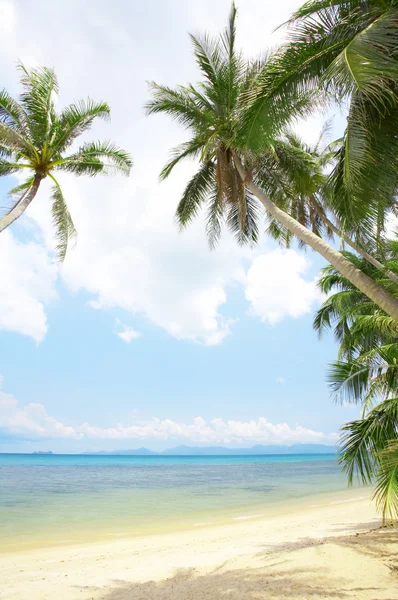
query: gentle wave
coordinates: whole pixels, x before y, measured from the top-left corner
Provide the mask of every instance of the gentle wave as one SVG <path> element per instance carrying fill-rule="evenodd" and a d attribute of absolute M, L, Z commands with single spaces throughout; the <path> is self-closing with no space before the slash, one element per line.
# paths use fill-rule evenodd
<path fill-rule="evenodd" d="M 346 488 L 346 480 L 333 456 L 303 456 L 183 457 L 120 457 L 64 456 L 12 456 L 1 455 L 0 460 L 0 544 L 7 545 L 55 544 L 62 540 L 105 539 L 110 536 L 139 535 L 259 518 L 289 502 L 293 502 L 322 493 L 337 492 Z"/>

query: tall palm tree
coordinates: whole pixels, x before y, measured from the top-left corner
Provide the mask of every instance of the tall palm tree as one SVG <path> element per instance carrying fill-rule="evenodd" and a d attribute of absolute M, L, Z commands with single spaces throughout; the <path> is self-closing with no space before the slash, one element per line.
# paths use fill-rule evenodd
<path fill-rule="evenodd" d="M 246 133 L 252 141 L 260 135 L 262 122 L 268 118 L 269 106 L 276 101 L 292 102 L 304 90 L 310 94 L 314 103 L 338 102 L 348 106 L 347 124 L 337 164 L 330 178 L 334 188 L 333 201 L 334 212 L 350 231 L 361 229 L 365 233 L 375 227 L 382 231 L 385 226 L 385 216 L 398 189 L 398 179 L 396 165 L 398 153 L 398 5 L 396 0 L 310 0 L 294 13 L 288 24 L 289 43 L 282 47 L 265 67 L 252 94 L 253 101 L 246 116 Z"/>
<path fill-rule="evenodd" d="M 393 521 L 398 518 L 398 325 L 332 267 L 326 267 L 319 283 L 321 290 L 329 295 L 315 316 L 314 325 L 319 334 L 330 328 L 334 328 L 335 339 L 340 343 L 338 361 L 331 365 L 328 378 L 333 392 L 341 400 L 362 404 L 362 417 L 343 426 L 340 441 L 340 460 L 351 484 L 356 475 L 362 483 L 368 484 L 376 481 L 374 496 L 385 521 Z M 390 245 L 389 267 L 398 270 L 398 243 L 393 241 Z M 374 271 L 375 278 L 380 278 L 384 275 L 363 259 L 352 257 L 363 270 Z M 387 285 L 395 285 L 390 281 Z"/>
<path fill-rule="evenodd" d="M 398 320 L 398 300 L 378 283 L 370 278 L 342 254 L 276 205 L 261 186 L 261 156 L 274 143 L 293 116 L 306 114 L 307 99 L 297 95 L 293 102 L 280 100 L 269 104 L 267 115 L 261 121 L 257 145 L 248 147 L 246 136 L 246 118 L 252 89 L 257 89 L 259 73 L 261 78 L 264 68 L 264 61 L 249 63 L 235 49 L 235 28 L 236 10 L 233 4 L 228 26 L 219 39 L 214 40 L 206 36 L 202 38 L 191 36 L 195 57 L 204 79 L 199 85 L 180 86 L 175 89 L 151 83 L 152 99 L 147 105 L 147 114 L 166 113 L 190 130 L 193 136 L 186 142 L 174 150 L 171 159 L 161 173 L 161 178 L 166 178 L 180 161 L 186 158 L 197 158 L 200 162 L 200 168 L 187 185 L 177 209 L 177 217 L 181 226 L 185 226 L 195 217 L 202 206 L 207 203 L 207 224 L 211 237 L 218 237 L 223 218 L 235 231 L 238 226 L 241 240 L 256 240 L 255 217 L 261 203 L 269 215 L 320 254 L 389 314 Z"/>
<path fill-rule="evenodd" d="M 57 239 L 57 251 L 61 261 L 65 256 L 69 238 L 75 234 L 75 229 L 60 186 L 55 173 L 64 171 L 76 174 L 93 176 L 114 170 L 128 175 L 132 164 L 129 154 L 109 142 L 86 142 L 75 150 L 70 151 L 70 147 L 79 136 L 90 128 L 95 118 L 108 119 L 111 111 L 106 102 L 97 103 L 91 100 L 77 102 L 66 107 L 58 114 L 55 109 L 55 97 L 58 92 L 58 82 L 53 70 L 46 68 L 28 70 L 20 64 L 22 92 L 19 102 L 15 100 L 4 90 L 0 92 L 0 177 L 26 171 L 29 175 L 25 181 L 11 190 L 10 194 L 13 199 L 11 207 L 5 215 L 0 218 L 0 233 L 22 215 L 35 197 L 43 180 L 47 177 L 53 181 L 52 198 L 52 213 Z"/>
<path fill-rule="evenodd" d="M 387 269 L 384 263 L 374 255 L 380 248 L 377 237 L 377 232 L 367 231 L 365 240 L 360 230 L 348 232 L 345 225 L 341 223 L 333 212 L 333 190 L 329 184 L 328 177 L 325 173 L 325 168 L 334 164 L 341 144 L 339 139 L 323 148 L 321 144 L 329 126 L 327 122 L 317 142 L 312 145 L 305 142 L 294 132 L 290 131 L 285 134 L 284 140 L 276 144 L 263 163 L 266 167 L 263 174 L 262 186 L 269 194 L 274 203 L 318 236 L 330 238 L 335 234 L 341 241 L 342 245 L 346 244 L 375 267 L 383 272 L 398 285 L 398 275 Z M 271 218 L 267 230 L 278 242 L 289 247 L 293 237 L 290 231 L 280 225 L 276 220 Z"/>

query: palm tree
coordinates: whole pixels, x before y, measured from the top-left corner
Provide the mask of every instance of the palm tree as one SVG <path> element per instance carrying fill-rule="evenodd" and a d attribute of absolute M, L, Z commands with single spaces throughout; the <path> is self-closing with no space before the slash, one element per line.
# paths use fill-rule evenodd
<path fill-rule="evenodd" d="M 364 293 L 398 321 L 398 300 L 378 283 L 370 278 L 342 254 L 276 205 L 261 186 L 261 155 L 270 149 L 293 116 L 306 114 L 307 99 L 299 96 L 292 101 L 269 103 L 267 115 L 261 123 L 256 147 L 248 146 L 246 137 L 248 105 L 252 90 L 258 88 L 264 69 L 264 61 L 249 63 L 235 49 L 235 28 L 236 10 L 233 4 L 228 26 L 219 39 L 213 40 L 206 36 L 202 38 L 191 36 L 195 57 L 204 79 L 196 87 L 192 85 L 180 86 L 175 89 L 151 83 L 152 99 L 147 105 L 147 114 L 166 113 L 190 130 L 193 136 L 186 142 L 174 150 L 171 159 L 161 172 L 161 178 L 166 178 L 180 161 L 186 158 L 197 158 L 200 162 L 199 170 L 188 183 L 177 209 L 177 220 L 183 228 L 198 214 L 200 208 L 207 203 L 207 226 L 211 240 L 218 237 L 223 218 L 234 231 L 238 230 L 240 241 L 256 240 L 257 233 L 255 222 L 261 203 L 269 215 L 303 242 L 318 252 Z"/>
<path fill-rule="evenodd" d="M 361 229 L 364 234 L 376 227 L 381 233 L 385 226 L 385 217 L 395 198 L 398 187 L 396 163 L 398 152 L 398 5 L 396 0 L 310 0 L 294 13 L 287 25 L 290 42 L 279 50 L 264 68 L 252 93 L 252 102 L 246 115 L 246 132 L 252 144 L 260 134 L 262 123 L 267 120 L 270 105 L 281 100 L 292 104 L 305 90 L 311 96 L 314 106 L 336 101 L 344 105 L 348 103 L 347 125 L 337 164 L 330 178 L 334 188 L 333 211 L 349 232 Z"/>
<path fill-rule="evenodd" d="M 295 132 L 289 131 L 284 135 L 284 139 L 277 144 L 264 160 L 263 165 L 262 189 L 266 190 L 275 204 L 318 236 L 330 238 L 335 234 L 341 241 L 342 245 L 346 244 L 375 267 L 383 272 L 398 285 L 398 276 L 373 255 L 380 247 L 375 232 L 367 231 L 365 240 L 359 229 L 349 233 L 333 213 L 332 191 L 324 168 L 334 164 L 341 144 L 339 139 L 322 149 L 321 144 L 329 126 L 327 122 L 317 142 L 313 145 L 304 142 Z M 280 225 L 277 220 L 270 218 L 267 232 L 283 245 L 289 247 L 293 237 L 290 231 Z"/>
<path fill-rule="evenodd" d="M 10 194 L 13 198 L 12 206 L 4 216 L 0 218 L 0 233 L 22 215 L 35 197 L 43 180 L 47 177 L 51 179 L 54 185 L 52 192 L 52 212 L 57 240 L 57 251 L 61 261 L 65 256 L 69 238 L 75 234 L 75 229 L 60 186 L 54 174 L 60 171 L 93 176 L 114 170 L 128 175 L 132 164 L 129 154 L 109 142 L 87 142 L 75 150 L 68 153 L 69 148 L 78 137 L 90 128 L 95 118 L 108 119 L 111 111 L 106 102 L 97 103 L 91 100 L 77 102 L 66 107 L 58 115 L 55 109 L 55 96 L 58 92 L 58 82 L 53 70 L 46 68 L 27 70 L 23 65 L 19 65 L 22 74 L 21 81 L 23 91 L 18 103 L 4 90 L 0 92 L 0 176 L 26 171 L 30 174 L 25 181 L 11 190 Z"/>
<path fill-rule="evenodd" d="M 315 317 L 314 326 L 319 334 L 333 327 L 335 336 L 340 345 L 338 359 L 330 368 L 329 377 L 331 388 L 338 399 L 362 404 L 362 418 L 348 423 L 342 427 L 340 461 L 351 485 L 355 476 L 364 484 L 376 482 L 374 496 L 385 521 L 394 521 L 398 516 L 398 330 L 397 324 L 332 267 L 326 267 L 319 283 L 323 292 L 330 294 Z M 397 270 L 398 242 L 390 242 L 389 267 Z M 359 268 L 369 271 L 373 269 L 375 277 L 380 278 L 384 275 L 365 260 L 352 256 Z M 388 285 L 395 285 L 390 281 Z"/>

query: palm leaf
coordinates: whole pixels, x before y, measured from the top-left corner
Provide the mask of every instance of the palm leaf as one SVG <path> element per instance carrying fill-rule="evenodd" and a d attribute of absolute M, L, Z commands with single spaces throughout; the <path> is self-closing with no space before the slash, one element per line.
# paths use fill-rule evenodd
<path fill-rule="evenodd" d="M 160 179 L 163 180 L 167 178 L 170 174 L 174 167 L 182 160 L 186 158 L 194 158 L 198 156 L 202 148 L 203 144 L 202 140 L 199 138 L 193 138 L 193 139 L 178 146 L 171 151 L 171 158 L 166 164 L 163 168 L 160 174 Z"/>
<path fill-rule="evenodd" d="M 115 171 L 128 175 L 133 162 L 129 154 L 110 142 L 87 142 L 74 154 L 53 163 L 56 168 L 80 175 L 89 175 L 93 176 L 101 172 L 105 174 Z"/>
<path fill-rule="evenodd" d="M 389 442 L 384 449 L 378 453 L 379 468 L 377 476 L 377 484 L 374 495 L 378 507 L 382 514 L 384 524 L 388 521 L 394 524 L 398 517 L 398 441 L 395 439 Z"/>
<path fill-rule="evenodd" d="M 8 94 L 6 90 L 2 90 L 0 93 L 0 122 L 9 127 L 18 131 L 20 135 L 24 136 L 27 135 L 27 116 L 20 105 Z"/>
<path fill-rule="evenodd" d="M 398 429 L 398 398 L 386 400 L 370 411 L 366 418 L 348 423 L 342 427 L 343 434 L 341 440 L 340 460 L 351 484 L 356 474 L 363 483 L 370 483 L 373 479 L 377 464 L 379 460 L 379 453 L 385 449 L 389 441 L 396 438 Z"/>
<path fill-rule="evenodd" d="M 244 196 L 241 202 L 245 204 L 244 220 L 242 223 L 242 217 L 240 205 L 242 203 L 234 203 L 230 205 L 227 217 L 227 225 L 235 236 L 239 245 L 250 244 L 254 244 L 258 242 L 259 232 L 259 224 L 262 214 L 262 208 L 258 201 L 249 191 L 245 191 Z"/>
<path fill-rule="evenodd" d="M 23 88 L 23 92 L 21 95 L 21 104 L 28 117 L 27 121 L 31 137 L 36 146 L 40 147 L 44 142 L 49 140 L 51 131 L 57 121 L 57 117 L 54 104 L 54 95 L 58 93 L 59 89 L 58 82 L 54 70 L 46 67 L 28 70 L 20 63 L 18 68 L 22 71 L 21 81 Z"/>
<path fill-rule="evenodd" d="M 68 105 L 62 112 L 59 117 L 57 126 L 57 130 L 51 145 L 54 151 L 61 152 L 65 150 L 75 139 L 89 129 L 96 118 L 100 118 L 106 120 L 110 120 L 110 108 L 107 102 L 96 102 L 89 99 L 86 101 L 80 101 L 76 103 Z"/>
<path fill-rule="evenodd" d="M 212 160 L 202 164 L 197 173 L 191 178 L 186 187 L 177 208 L 176 215 L 177 223 L 181 229 L 186 227 L 196 216 L 201 206 L 209 197 L 214 186 L 215 165 Z"/>
<path fill-rule="evenodd" d="M 222 223 L 224 216 L 224 207 L 220 199 L 217 186 L 213 186 L 213 189 L 208 198 L 206 216 L 206 233 L 210 249 L 213 250 L 218 243 L 221 235 L 222 227 Z"/>
<path fill-rule="evenodd" d="M 53 201 L 52 206 L 52 211 L 53 223 L 56 233 L 57 244 L 56 249 L 58 257 L 60 261 L 64 260 L 70 239 L 77 235 L 72 219 L 66 204 L 59 184 L 56 181 L 56 185 L 53 188 L 52 197 Z"/>

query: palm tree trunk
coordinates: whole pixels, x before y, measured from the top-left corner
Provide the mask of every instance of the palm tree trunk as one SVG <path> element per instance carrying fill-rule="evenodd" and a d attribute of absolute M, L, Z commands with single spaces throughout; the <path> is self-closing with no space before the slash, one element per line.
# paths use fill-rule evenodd
<path fill-rule="evenodd" d="M 384 288 L 357 268 L 339 252 L 322 239 L 313 233 L 289 215 L 277 207 L 263 191 L 250 180 L 246 179 L 246 174 L 239 156 L 234 152 L 233 154 L 234 162 L 238 171 L 248 190 L 252 192 L 263 205 L 267 212 L 273 216 L 276 220 L 323 257 L 338 270 L 345 277 L 349 280 L 361 291 L 385 311 L 389 315 L 398 321 L 398 300 L 384 289 Z"/>
<path fill-rule="evenodd" d="M 21 216 L 26 209 L 30 204 L 36 195 L 43 177 L 43 175 L 36 173 L 31 187 L 28 192 L 18 204 L 6 215 L 0 219 L 0 233 Z"/>
<path fill-rule="evenodd" d="M 384 265 L 358 245 L 348 236 L 341 231 L 334 223 L 330 221 L 320 208 L 315 199 L 311 203 L 315 211 L 323 222 L 328 227 L 338 236 L 352 248 L 361 256 L 376 268 L 379 270 L 384 272 L 386 276 L 397 284 L 398 284 L 398 276 L 390 270 L 386 269 Z"/>

